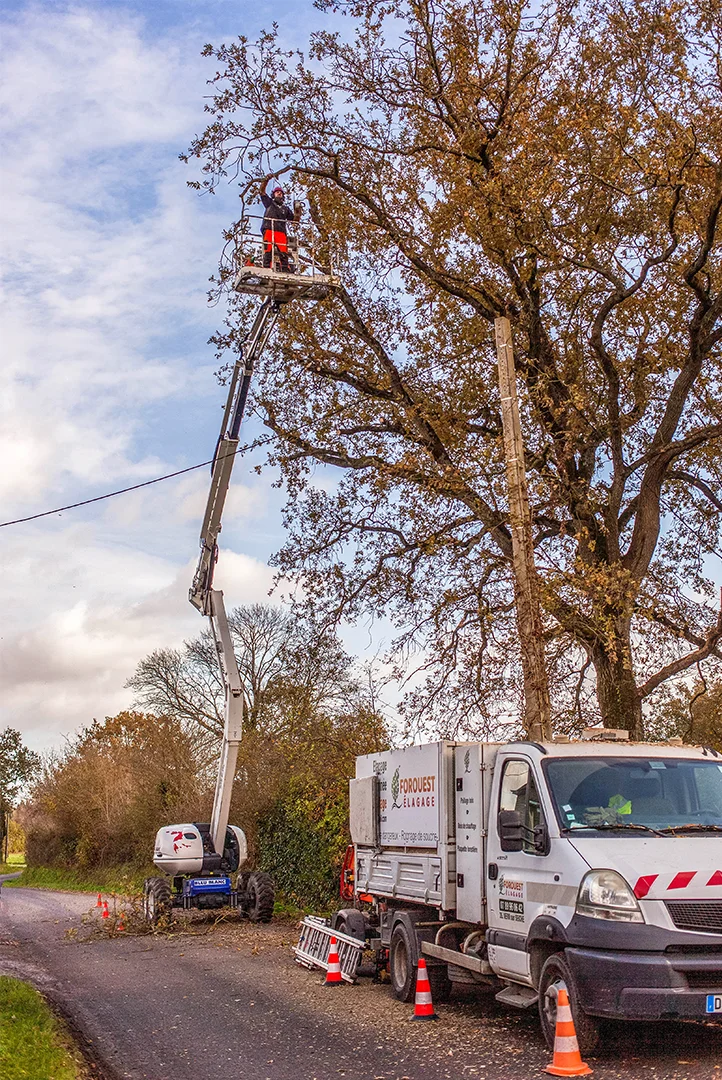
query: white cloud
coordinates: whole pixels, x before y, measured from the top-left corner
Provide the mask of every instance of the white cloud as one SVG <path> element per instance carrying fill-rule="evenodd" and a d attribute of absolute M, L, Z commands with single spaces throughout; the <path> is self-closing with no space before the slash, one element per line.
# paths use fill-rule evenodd
<path fill-rule="evenodd" d="M 214 321 L 205 307 L 205 281 L 214 261 L 219 219 L 211 221 L 185 187 L 185 174 L 176 159 L 198 120 L 204 71 L 196 56 L 188 64 L 171 43 L 147 44 L 140 35 L 141 24 L 114 10 L 31 10 L 5 33 L 3 82 L 7 109 L 2 135 L 13 151 L 5 156 L 0 214 L 4 239 L 6 313 L 2 324 L 7 361 L 3 378 L 3 459 L 15 466 L 5 470 L 4 498 L 17 497 L 23 505 L 58 483 L 58 473 L 83 480 L 110 479 L 137 471 L 147 476 L 158 466 L 157 458 L 144 465 L 127 452 L 145 407 L 186 390 L 194 370 L 189 356 L 157 353 L 164 340 L 194 328 L 199 344 Z"/>
<path fill-rule="evenodd" d="M 248 556 L 227 550 L 221 550 L 214 578 L 214 586 L 224 591 L 227 607 L 249 604 L 269 602 L 268 594 L 273 582 L 273 573 L 269 567 Z"/>
<path fill-rule="evenodd" d="M 3 686 L 0 721 L 25 731 L 31 745 L 44 746 L 98 716 L 111 715 L 130 704 L 132 695 L 124 686 L 140 659 L 157 647 L 176 647 L 202 631 L 204 622 L 186 598 L 196 564 L 190 559 L 180 567 L 172 561 L 120 545 L 113 546 L 94 527 L 74 525 L 29 547 L 19 537 L 7 552 L 16 573 L 5 594 L 9 615 L 0 638 L 0 670 Z M 229 608 L 239 603 L 267 602 L 272 575 L 269 568 L 251 557 L 227 551 L 219 559 L 215 584 L 224 590 Z"/>
<path fill-rule="evenodd" d="M 204 342 L 223 314 L 207 310 L 205 289 L 216 258 L 221 227 L 233 212 L 221 200 L 200 200 L 187 190 L 177 157 L 203 123 L 202 102 L 209 70 L 198 55 L 202 42 L 182 30 L 160 37 L 116 4 L 68 8 L 44 4 L 8 17 L 3 36 L 4 168 L 0 209 L 5 275 L 2 329 L 4 361 L 0 375 L 0 516 L 6 520 L 128 485 L 189 465 L 212 455 L 223 393 L 212 378 L 214 358 Z M 123 686 L 140 658 L 156 647 L 175 645 L 201 631 L 202 621 L 187 601 L 208 479 L 205 469 L 89 509 L 0 532 L 4 577 L 0 669 L 4 690 L 0 723 L 20 728 L 36 748 L 59 742 L 61 734 L 130 704 Z M 261 561 L 228 550 L 219 561 L 217 583 L 226 590 L 229 605 L 266 599 L 272 573 Z M 238 468 L 226 513 L 227 536 L 241 537 L 268 512 L 267 487 Z"/>

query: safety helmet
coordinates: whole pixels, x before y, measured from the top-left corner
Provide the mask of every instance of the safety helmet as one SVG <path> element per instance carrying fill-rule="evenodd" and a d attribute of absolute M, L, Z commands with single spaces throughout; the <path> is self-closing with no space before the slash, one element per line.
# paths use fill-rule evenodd
<path fill-rule="evenodd" d="M 280 186 L 276 186 L 272 191 L 272 195 L 275 196 L 279 193 L 282 197 L 284 196 L 284 192 L 282 188 Z"/>

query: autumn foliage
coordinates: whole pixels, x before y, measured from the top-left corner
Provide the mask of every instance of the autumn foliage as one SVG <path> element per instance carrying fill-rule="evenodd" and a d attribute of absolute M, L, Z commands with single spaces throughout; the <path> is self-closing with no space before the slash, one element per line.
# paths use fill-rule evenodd
<path fill-rule="evenodd" d="M 237 656 L 246 691 L 245 719 L 229 819 L 246 830 L 251 864 L 272 871 L 279 887 L 294 903 L 329 904 L 348 837 L 348 778 L 354 774 L 356 755 L 384 748 L 389 740 L 386 723 L 375 705 L 370 682 L 361 678 L 333 633 L 310 628 L 279 609 L 255 605 L 229 613 Z M 22 814 L 30 865 L 57 866 L 83 872 L 121 865 L 138 868 L 150 865 L 156 831 L 165 824 L 210 821 L 222 726 L 223 697 L 213 648 L 204 634 L 178 650 L 158 650 L 141 662 L 131 683 L 144 708 L 94 722 L 69 741 L 63 753 L 48 761 Z"/>
<path fill-rule="evenodd" d="M 194 819 L 193 815 L 203 810 L 204 792 L 198 749 L 192 736 L 174 718 L 125 711 L 103 722 L 95 721 L 68 744 L 64 752 L 46 764 L 44 775 L 34 788 L 31 802 L 21 816 L 27 837 L 27 858 L 30 865 L 59 865 L 81 870 L 126 863 L 146 864 L 152 859 L 154 836 L 160 824 Z"/>
<path fill-rule="evenodd" d="M 722 206 L 722 17 L 716 0 L 685 6 L 673 0 L 568 0 L 530 5 L 514 0 L 320 0 L 329 28 L 312 36 L 306 55 L 285 52 L 277 32 L 205 50 L 216 65 L 208 128 L 192 143 L 187 159 L 201 162 L 200 190 L 238 178 L 245 207 L 255 203 L 260 179 L 279 170 L 307 205 L 342 285 L 331 299 L 315 305 L 289 305 L 263 371 L 255 402 L 271 437 L 270 462 L 281 470 L 288 493 L 288 538 L 277 560 L 284 573 L 300 576 L 315 612 L 353 617 L 387 613 L 399 627 L 396 656 L 403 665 L 419 649 L 427 677 L 407 702 L 408 713 L 452 730 L 487 730 L 500 710 L 518 707 L 518 667 L 510 579 L 510 541 L 492 327 L 498 314 L 512 318 L 556 722 L 561 726 L 596 718 L 641 734 L 643 709 L 667 682 L 694 667 L 719 665 L 722 618 L 704 560 L 719 538 L 722 433 L 720 210 Z M 244 219 L 230 225 L 217 288 L 227 284 Z M 241 301 L 218 345 L 236 349 L 248 315 Z M 331 470 L 332 482 L 316 483 L 317 469 Z"/>

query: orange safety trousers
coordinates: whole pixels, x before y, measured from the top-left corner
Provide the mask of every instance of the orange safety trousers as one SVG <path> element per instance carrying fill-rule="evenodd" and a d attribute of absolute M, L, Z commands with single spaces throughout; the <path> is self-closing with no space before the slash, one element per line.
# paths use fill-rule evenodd
<path fill-rule="evenodd" d="M 288 239 L 285 232 L 276 231 L 268 228 L 264 233 L 265 248 L 266 252 L 271 252 L 275 246 L 279 253 L 287 254 L 288 250 Z"/>

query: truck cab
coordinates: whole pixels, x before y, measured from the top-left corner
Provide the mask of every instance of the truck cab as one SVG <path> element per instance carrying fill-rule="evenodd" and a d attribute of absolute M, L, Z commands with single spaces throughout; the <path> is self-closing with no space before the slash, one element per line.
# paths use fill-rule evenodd
<path fill-rule="evenodd" d="M 553 1042 L 558 991 L 563 984 L 568 989 L 580 1043 L 589 1050 L 599 1043 L 599 1020 L 722 1019 L 722 756 L 705 749 L 670 745 L 599 741 L 599 730 L 594 741 L 492 744 L 438 743 L 359 758 L 351 798 L 357 891 L 374 898 L 381 942 L 388 948 L 392 982 L 399 997 L 408 992 L 409 970 L 423 953 L 442 993 L 454 982 L 496 984 L 500 1001 L 523 1008 L 537 1006 L 545 1036 Z"/>

